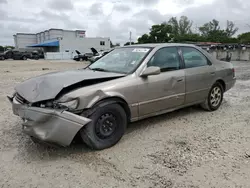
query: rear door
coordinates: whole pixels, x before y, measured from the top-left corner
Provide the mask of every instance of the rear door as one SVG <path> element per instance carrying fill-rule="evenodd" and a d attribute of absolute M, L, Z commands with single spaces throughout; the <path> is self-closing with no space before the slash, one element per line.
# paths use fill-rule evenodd
<path fill-rule="evenodd" d="M 152 66 L 156 66 L 161 68 L 161 73 L 158 75 L 153 75 L 146 78 L 139 77 L 138 86 L 139 91 L 136 95 L 140 95 L 139 108 L 139 116 L 141 117 L 146 116 L 150 114 L 177 107 L 184 104 L 185 94 L 185 74 L 177 47 L 165 47 L 158 50 L 147 64 L 147 67 Z"/>
<path fill-rule="evenodd" d="M 205 55 L 200 51 L 197 49 L 193 47 L 180 47 L 181 52 L 183 60 L 185 65 L 186 87 L 186 91 L 185 104 L 190 104 L 202 101 L 206 98 L 210 89 L 212 85 L 215 81 L 215 68 Z"/>
<path fill-rule="evenodd" d="M 20 60 L 22 57 L 23 53 L 18 51 L 13 51 L 13 59 L 18 60 Z"/>

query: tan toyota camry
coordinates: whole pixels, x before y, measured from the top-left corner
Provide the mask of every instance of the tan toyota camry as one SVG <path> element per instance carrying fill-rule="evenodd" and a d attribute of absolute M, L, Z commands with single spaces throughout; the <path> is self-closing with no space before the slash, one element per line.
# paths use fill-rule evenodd
<path fill-rule="evenodd" d="M 13 113 L 21 117 L 23 121 L 23 131 L 32 138 L 49 143 L 65 146 L 69 146 L 78 133 L 84 142 L 90 147 L 94 149 L 102 149 L 110 147 L 116 144 L 121 138 L 125 132 L 128 123 L 149 117 L 165 113 L 188 106 L 199 104 L 206 110 L 211 111 L 217 110 L 220 106 L 225 92 L 234 86 L 236 80 L 234 69 L 231 63 L 217 60 L 197 46 L 184 44 L 154 44 L 134 45 L 115 49 L 86 68 L 61 72 L 56 72 L 43 75 L 29 79 L 16 86 L 13 96 L 8 97 L 12 104 Z"/>

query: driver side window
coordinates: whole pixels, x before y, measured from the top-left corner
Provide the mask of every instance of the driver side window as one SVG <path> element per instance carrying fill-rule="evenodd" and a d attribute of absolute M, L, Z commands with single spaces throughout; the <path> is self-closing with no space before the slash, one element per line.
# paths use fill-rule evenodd
<path fill-rule="evenodd" d="M 164 47 L 166 48 L 159 49 L 150 60 L 147 65 L 148 67 L 153 66 L 155 66 L 160 67 L 161 71 L 162 72 L 174 70 L 179 70 L 180 68 L 180 60 L 177 48 L 175 47 Z"/>

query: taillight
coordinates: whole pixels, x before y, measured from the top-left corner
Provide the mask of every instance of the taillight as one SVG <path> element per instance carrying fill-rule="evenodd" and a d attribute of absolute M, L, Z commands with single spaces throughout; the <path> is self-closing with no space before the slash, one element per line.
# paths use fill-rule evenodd
<path fill-rule="evenodd" d="M 233 68 L 232 67 L 233 77 L 235 77 L 235 69 Z"/>

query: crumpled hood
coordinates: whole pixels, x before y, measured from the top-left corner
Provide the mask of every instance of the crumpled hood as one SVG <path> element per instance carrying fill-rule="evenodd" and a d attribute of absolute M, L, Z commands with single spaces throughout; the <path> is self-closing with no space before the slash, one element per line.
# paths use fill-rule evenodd
<path fill-rule="evenodd" d="M 106 72 L 94 71 L 91 70 L 82 69 L 78 70 L 75 70 L 59 72 L 50 73 L 42 75 L 37 77 L 31 78 L 19 84 L 15 87 L 16 92 L 28 101 L 32 103 L 46 100 L 53 99 L 62 91 L 62 89 L 84 81 L 91 80 L 103 79 L 112 78 L 117 78 L 125 76 L 122 74 Z"/>

